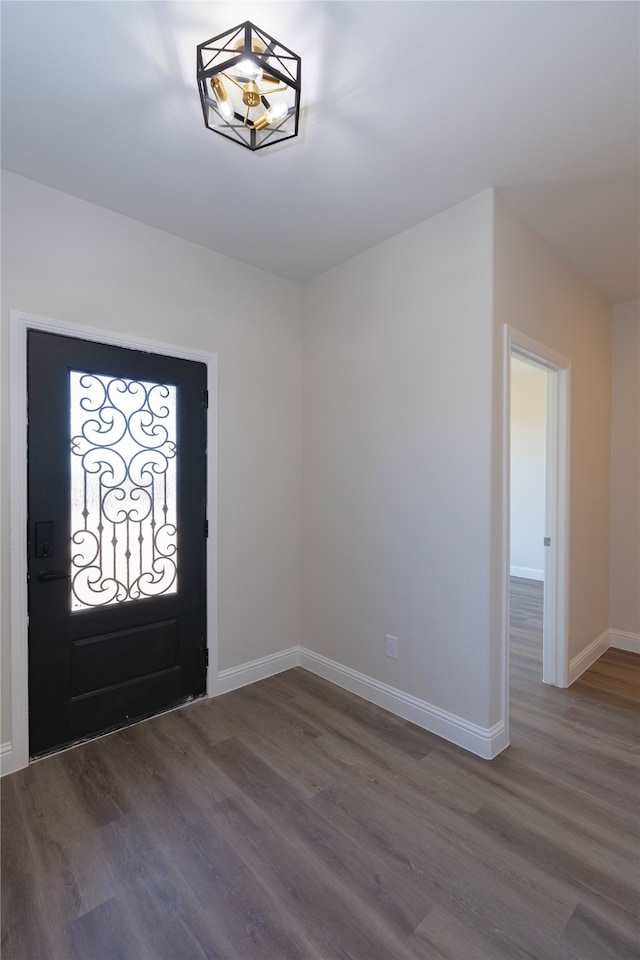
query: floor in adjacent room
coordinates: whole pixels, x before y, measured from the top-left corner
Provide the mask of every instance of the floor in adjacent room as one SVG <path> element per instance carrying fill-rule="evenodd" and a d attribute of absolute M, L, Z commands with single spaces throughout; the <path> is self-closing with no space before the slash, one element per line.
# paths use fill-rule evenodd
<path fill-rule="evenodd" d="M 2 781 L 2 960 L 55 960 L 227 958 L 231 960 L 302 958 L 504 960 L 619 960 L 638 957 L 638 701 L 640 656 L 611 649 L 568 691 L 541 684 L 541 584 L 514 581 L 512 611 L 511 746 L 492 762 L 481 760 L 299 668 L 211 701 L 199 702 L 38 762 Z"/>

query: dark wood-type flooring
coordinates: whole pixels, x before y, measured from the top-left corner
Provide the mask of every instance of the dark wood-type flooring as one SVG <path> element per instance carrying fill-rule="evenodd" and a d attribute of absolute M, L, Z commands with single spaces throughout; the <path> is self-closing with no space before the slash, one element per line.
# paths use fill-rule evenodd
<path fill-rule="evenodd" d="M 610 650 L 568 691 L 541 684 L 540 584 L 513 581 L 512 746 L 492 762 L 483 761 L 355 697 L 299 668 L 211 701 L 202 701 L 41 761 L 2 781 L 2 960 L 138 960 L 333 958 L 371 960 L 519 960 L 616 960 L 638 958 L 638 718 L 639 656 Z"/>

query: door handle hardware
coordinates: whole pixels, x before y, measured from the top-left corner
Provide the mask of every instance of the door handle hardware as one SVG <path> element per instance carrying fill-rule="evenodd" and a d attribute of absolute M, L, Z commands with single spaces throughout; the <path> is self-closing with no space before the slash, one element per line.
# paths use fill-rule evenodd
<path fill-rule="evenodd" d="M 36 579 L 40 582 L 47 582 L 64 579 L 69 579 L 70 574 L 48 570 L 37 572 Z"/>

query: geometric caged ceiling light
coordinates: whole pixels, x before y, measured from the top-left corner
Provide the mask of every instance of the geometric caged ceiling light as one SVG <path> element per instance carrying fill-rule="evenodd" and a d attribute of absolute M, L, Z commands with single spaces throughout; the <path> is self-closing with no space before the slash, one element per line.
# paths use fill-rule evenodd
<path fill-rule="evenodd" d="M 297 136 L 299 123 L 301 58 L 250 22 L 247 21 L 197 46 L 197 77 L 205 127 L 254 151 Z"/>

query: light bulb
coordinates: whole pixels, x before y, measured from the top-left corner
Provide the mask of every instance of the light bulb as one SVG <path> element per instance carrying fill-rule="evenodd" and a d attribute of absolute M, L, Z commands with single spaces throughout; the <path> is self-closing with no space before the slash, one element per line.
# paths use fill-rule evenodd
<path fill-rule="evenodd" d="M 240 61 L 236 66 L 238 73 L 242 76 L 248 79 L 256 81 L 260 80 L 262 76 L 262 69 L 250 59 L 247 58 Z"/>
<path fill-rule="evenodd" d="M 267 109 L 266 113 L 269 124 L 273 123 L 287 115 L 288 109 L 286 102 L 281 100 L 272 105 Z"/>
<path fill-rule="evenodd" d="M 222 79 L 218 76 L 213 76 L 210 80 L 210 84 L 214 94 L 219 114 L 228 122 L 233 118 L 234 111 L 223 83 Z"/>
<path fill-rule="evenodd" d="M 226 121 L 230 121 L 233 117 L 234 113 L 233 107 L 228 99 L 227 100 L 218 102 L 218 106 L 219 112 Z"/>
<path fill-rule="evenodd" d="M 257 130 L 262 130 L 267 126 L 285 117 L 288 113 L 288 108 L 285 101 L 280 101 L 268 108 L 253 121 L 253 127 Z"/>

